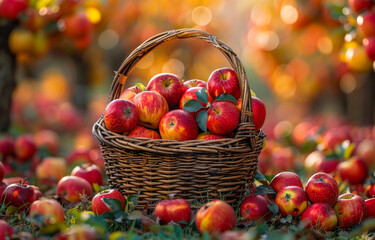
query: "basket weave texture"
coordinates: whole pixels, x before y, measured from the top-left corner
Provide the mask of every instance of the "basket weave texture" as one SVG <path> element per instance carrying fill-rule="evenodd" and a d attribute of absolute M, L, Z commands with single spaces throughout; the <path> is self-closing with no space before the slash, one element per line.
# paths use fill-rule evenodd
<path fill-rule="evenodd" d="M 99 141 L 106 166 L 109 186 L 119 190 L 126 196 L 138 194 L 138 209 L 147 205 L 151 208 L 157 202 L 171 194 L 175 194 L 175 198 L 183 198 L 192 204 L 220 198 L 233 205 L 237 204 L 240 199 L 245 196 L 249 185 L 253 182 L 257 166 L 257 159 L 263 144 L 265 136 L 262 131 L 255 132 L 252 116 L 250 90 L 244 69 L 236 54 L 226 45 L 214 36 L 204 31 L 193 29 L 179 29 L 165 32 L 156 35 L 147 40 L 135 49 L 124 61 L 116 73 L 112 84 L 108 103 L 119 97 L 123 89 L 126 79 L 136 64 L 148 53 L 162 43 L 173 40 L 191 38 L 204 40 L 218 49 L 228 60 L 238 77 L 242 93 L 241 97 L 243 101 L 240 122 L 235 134 L 235 138 L 231 138 L 215 140 L 201 140 L 179 141 L 162 139 L 158 140 L 142 138 L 132 138 L 109 131 L 105 126 L 103 116 L 93 125 L 93 135 Z"/>

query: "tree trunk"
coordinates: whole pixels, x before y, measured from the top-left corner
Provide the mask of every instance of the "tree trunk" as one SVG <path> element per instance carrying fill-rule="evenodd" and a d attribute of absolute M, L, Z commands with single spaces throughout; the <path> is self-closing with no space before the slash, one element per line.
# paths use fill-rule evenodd
<path fill-rule="evenodd" d="M 9 50 L 8 41 L 9 36 L 12 30 L 15 28 L 16 24 L 15 22 L 0 22 L 0 132 L 7 132 L 10 126 L 10 112 L 11 108 L 12 94 L 16 86 L 15 76 L 16 58 L 14 54 Z"/>

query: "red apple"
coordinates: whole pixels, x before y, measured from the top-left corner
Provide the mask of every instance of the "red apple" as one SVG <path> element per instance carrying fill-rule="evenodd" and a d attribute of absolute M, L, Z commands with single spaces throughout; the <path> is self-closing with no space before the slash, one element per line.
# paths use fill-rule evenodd
<path fill-rule="evenodd" d="M 229 101 L 217 101 L 212 104 L 208 111 L 207 128 L 213 133 L 219 135 L 226 135 L 235 130 L 239 123 L 240 116 L 240 112 L 237 108 L 235 104 Z"/>
<path fill-rule="evenodd" d="M 151 78 L 147 86 L 147 90 L 150 91 L 155 91 L 159 93 L 165 98 L 168 103 L 169 107 L 175 106 L 175 105 L 179 103 L 181 97 L 184 92 L 184 85 L 180 77 L 170 73 L 160 73 Z"/>
<path fill-rule="evenodd" d="M 13 138 L 9 136 L 5 136 L 0 139 L 0 155 L 1 155 L 3 160 L 4 160 L 9 156 L 13 155 L 14 153 L 14 140 Z"/>
<path fill-rule="evenodd" d="M 190 100 L 193 99 L 201 103 L 204 108 L 205 108 L 207 104 L 201 101 L 197 98 L 195 93 L 203 88 L 201 87 L 194 87 L 187 89 L 183 94 L 180 100 L 179 107 L 180 109 L 184 109 L 184 105 Z M 189 113 L 192 114 L 195 119 L 196 117 L 196 116 L 199 111 L 195 112 Z M 201 110 L 203 110 L 202 108 Z"/>
<path fill-rule="evenodd" d="M 366 193 L 369 198 L 375 198 L 375 183 L 371 184 L 366 187 Z"/>
<path fill-rule="evenodd" d="M 236 73 L 235 72 L 232 68 L 224 67 L 226 68 L 222 68 L 214 70 L 209 77 L 207 83 L 207 90 L 209 98 L 213 101 L 218 96 L 225 93 L 229 94 L 238 99 L 241 97 L 241 91 Z"/>
<path fill-rule="evenodd" d="M 63 225 L 65 220 L 64 217 L 64 212 L 63 208 L 59 202 L 53 199 L 43 198 L 39 200 L 34 201 L 30 208 L 29 214 L 30 218 L 37 218 L 39 219 L 41 215 L 43 220 L 34 221 L 37 222 L 37 226 L 41 232 L 46 233 L 52 233 L 60 229 L 61 225 Z"/>
<path fill-rule="evenodd" d="M 0 240 L 10 239 L 10 238 L 13 234 L 13 228 L 4 220 L 0 219 Z"/>
<path fill-rule="evenodd" d="M 191 213 L 191 209 L 189 204 L 186 200 L 182 199 L 174 199 L 170 200 L 165 200 L 158 202 L 155 208 L 155 217 L 160 219 L 160 223 L 163 224 L 167 224 L 172 221 L 178 224 L 182 227 L 186 226 L 185 225 L 190 223 Z M 184 222 L 186 223 L 181 223 Z"/>
<path fill-rule="evenodd" d="M 371 169 L 375 169 L 375 140 L 369 139 L 365 139 L 359 143 L 356 149 L 356 155 L 360 158 L 366 163 L 367 167 Z"/>
<path fill-rule="evenodd" d="M 375 218 L 375 198 L 372 198 L 365 200 L 365 203 L 367 207 L 367 217 L 370 218 Z"/>
<path fill-rule="evenodd" d="M 100 148 L 92 148 L 94 149 L 90 149 L 89 152 L 90 160 L 91 158 L 92 162 L 98 166 L 104 171 L 106 170 L 105 163 L 105 161 L 102 155 L 102 152 Z"/>
<path fill-rule="evenodd" d="M 77 165 L 85 163 L 94 163 L 92 157 L 90 156 L 90 152 L 88 149 L 84 148 L 73 148 L 69 153 L 67 157 L 67 161 L 68 165 Z"/>
<path fill-rule="evenodd" d="M 37 150 L 34 140 L 32 136 L 28 134 L 23 134 L 25 135 L 21 135 L 16 139 L 14 147 L 15 147 L 15 153 L 19 160 L 24 161 L 31 159 L 33 157 Z"/>
<path fill-rule="evenodd" d="M 6 188 L 6 187 L 9 185 L 4 182 L 1 182 L 0 185 L 0 199 L 3 192 Z"/>
<path fill-rule="evenodd" d="M 113 132 L 120 133 L 127 132 L 133 130 L 136 126 L 138 122 L 138 114 L 136 106 L 132 102 L 128 100 L 117 99 L 111 102 L 106 108 L 104 114 L 104 121 L 106 126 L 109 130 Z"/>
<path fill-rule="evenodd" d="M 197 140 L 211 140 L 219 139 L 223 139 L 227 138 L 224 136 L 213 134 L 212 132 L 208 131 L 207 132 L 203 132 L 199 134 L 198 133 Z"/>
<path fill-rule="evenodd" d="M 77 14 L 68 16 L 60 19 L 58 22 L 58 25 L 61 31 L 68 37 L 72 39 L 76 39 L 89 34 L 92 30 L 92 24 L 85 13 L 83 12 L 82 12 Z"/>
<path fill-rule="evenodd" d="M 160 122 L 159 127 L 160 134 L 163 139 L 170 139 L 180 141 L 193 140 L 197 138 L 198 134 L 198 126 L 196 121 L 192 115 L 188 111 L 178 109 L 171 111 L 164 115 Z"/>
<path fill-rule="evenodd" d="M 36 145 L 38 149 L 44 150 L 47 154 L 52 155 L 57 155 L 60 146 L 58 134 L 53 131 L 45 129 L 46 130 L 41 130 L 35 133 L 34 136 L 34 140 Z"/>
<path fill-rule="evenodd" d="M 333 207 L 337 215 L 338 219 L 338 226 L 345 229 L 350 228 L 361 223 L 367 216 L 367 207 L 365 202 L 363 198 L 357 195 L 351 193 L 347 193 L 339 196 L 339 197 L 336 203 Z"/>
<path fill-rule="evenodd" d="M 266 115 L 266 108 L 264 103 L 259 98 L 253 97 L 252 98 L 252 103 L 253 119 L 255 130 L 256 132 L 260 130 L 263 125 L 265 121 Z"/>
<path fill-rule="evenodd" d="M 303 185 L 301 180 L 299 176 L 295 173 L 293 172 L 289 172 L 285 171 L 287 172 L 281 172 L 274 176 L 270 183 L 270 185 L 276 192 L 276 193 L 280 191 L 282 189 L 289 186 L 296 186 L 301 188 L 302 189 L 303 189 Z"/>
<path fill-rule="evenodd" d="M 202 234 L 205 232 L 211 234 L 219 232 L 223 232 L 234 229 L 236 224 L 236 216 L 234 211 L 232 207 L 227 203 L 221 200 L 214 200 L 207 203 L 200 208 L 197 213 L 195 217 L 195 223 L 198 231 Z"/>
<path fill-rule="evenodd" d="M 119 99 L 128 100 L 132 102 L 133 102 L 133 100 L 135 96 L 136 95 L 141 92 L 142 92 L 142 89 L 141 88 L 137 86 L 133 86 L 133 87 L 128 88 L 122 92 L 122 93 L 119 98 Z"/>
<path fill-rule="evenodd" d="M 287 147 L 274 147 L 276 148 L 272 149 L 271 156 L 271 166 L 270 166 L 273 171 L 273 172 L 277 173 L 281 171 L 286 171 L 292 169 L 293 169 L 294 165 L 295 156 L 291 148 Z"/>
<path fill-rule="evenodd" d="M 260 195 L 253 195 L 246 197 L 242 202 L 240 206 L 240 213 L 243 219 L 251 220 L 268 219 L 268 218 L 272 212 L 268 209 L 267 205 L 269 204 L 269 200 L 268 200 L 264 197 Z"/>
<path fill-rule="evenodd" d="M 80 177 L 72 176 L 65 176 L 57 183 L 56 194 L 60 197 L 68 201 L 69 202 L 79 202 L 83 200 L 83 199 L 87 197 L 91 197 L 93 194 L 93 190 L 91 184 L 86 180 Z"/>
<path fill-rule="evenodd" d="M 161 138 L 158 132 L 154 131 L 156 130 L 148 129 L 139 125 L 135 127 L 127 136 L 130 137 L 142 138 L 159 139 Z"/>
<path fill-rule="evenodd" d="M 312 204 L 306 208 L 304 212 L 302 213 L 301 220 L 305 225 L 308 228 L 312 228 L 316 230 L 330 231 L 334 230 L 337 225 L 338 220 L 337 217 L 336 213 L 332 207 L 329 204 L 321 202 L 317 202 Z"/>
<path fill-rule="evenodd" d="M 163 96 L 158 93 L 154 91 L 145 91 L 136 95 L 133 100 L 134 104 L 136 105 L 139 116 L 139 124 L 145 127 L 153 129 L 157 129 L 159 127 L 159 123 L 161 119 L 169 110 L 168 104 L 166 100 Z"/>
<path fill-rule="evenodd" d="M 108 189 L 98 193 L 93 197 L 91 205 L 92 209 L 93 212 L 97 215 L 102 215 L 103 213 L 113 211 L 104 203 L 103 198 L 109 199 L 110 198 L 114 198 L 120 201 L 122 205 L 123 210 L 125 210 L 125 199 L 123 195 L 118 190 L 112 189 Z"/>
<path fill-rule="evenodd" d="M 1 1 L 0 2 L 0 16 L 1 18 L 10 19 L 14 19 L 18 18 L 20 13 L 22 13 L 27 9 L 29 0 L 3 0 Z"/>
<path fill-rule="evenodd" d="M 3 181 L 3 182 L 7 184 L 7 185 L 14 184 L 18 183 L 23 182 L 26 184 L 28 184 L 28 180 L 22 177 L 6 177 L 8 178 L 4 178 Z"/>
<path fill-rule="evenodd" d="M 73 170 L 72 169 L 71 176 L 75 176 L 80 177 L 86 180 L 92 185 L 97 184 L 100 186 L 101 186 L 104 184 L 103 179 L 103 174 L 101 170 L 98 166 L 94 164 L 87 163 L 82 165 L 76 166 Z"/>
<path fill-rule="evenodd" d="M 346 180 L 351 184 L 360 184 L 364 182 L 368 175 L 368 170 L 366 164 L 359 158 L 355 156 L 343 162 L 342 162 L 337 166 L 337 170 L 342 180 Z"/>
<path fill-rule="evenodd" d="M 5 176 L 5 168 L 2 162 L 0 162 L 0 184 L 2 182 Z"/>
<path fill-rule="evenodd" d="M 323 202 L 327 203 L 332 206 L 336 203 L 338 196 L 339 190 L 338 185 L 335 179 L 330 175 L 329 174 L 320 172 L 315 174 L 311 176 L 307 182 L 305 189 L 307 196 L 311 203 L 319 202 Z"/>
<path fill-rule="evenodd" d="M 345 141 L 346 140 L 350 139 L 349 133 L 344 130 L 345 129 L 337 128 L 333 128 L 328 130 L 323 134 L 322 139 L 322 144 L 325 150 L 332 150 L 336 147 L 335 146 Z"/>
<path fill-rule="evenodd" d="M 363 46 L 365 51 L 367 55 L 370 60 L 375 61 L 375 36 L 370 36 L 372 37 L 364 38 L 363 41 Z"/>
<path fill-rule="evenodd" d="M 288 186 L 290 187 L 285 187 L 280 190 L 277 194 L 275 199 L 275 203 L 279 208 L 279 212 L 284 216 L 290 215 L 294 217 L 299 217 L 306 208 L 308 204 L 308 200 L 306 194 L 302 188 L 295 186 Z"/>
<path fill-rule="evenodd" d="M 356 13 L 360 13 L 361 11 L 370 9 L 371 7 L 374 3 L 372 0 L 348 0 L 349 7 Z"/>
<path fill-rule="evenodd" d="M 316 163 L 314 166 L 316 172 L 319 172 L 332 173 L 336 171 L 337 167 L 340 163 L 340 160 L 337 158 L 328 158 L 326 157 L 320 161 L 316 162 Z"/>
<path fill-rule="evenodd" d="M 185 81 L 184 84 L 184 91 L 188 90 L 189 88 L 198 87 L 202 87 L 207 88 L 207 82 L 203 81 L 204 80 L 194 79 L 190 79 L 192 80 Z"/>
<path fill-rule="evenodd" d="M 36 176 L 39 182 L 46 185 L 51 186 L 57 184 L 58 181 L 65 176 L 67 172 L 67 168 L 66 163 L 64 159 L 59 157 L 47 157 L 43 159 L 43 160 L 36 168 Z"/>
<path fill-rule="evenodd" d="M 357 27 L 360 34 L 364 37 L 370 37 L 375 35 L 375 11 L 367 11 L 357 17 Z"/>
<path fill-rule="evenodd" d="M 325 157 L 324 153 L 320 151 L 316 150 L 314 151 L 313 151 L 307 155 L 304 161 L 304 168 L 308 171 L 310 172 L 315 171 L 315 165 L 319 163 L 320 162 L 324 161 Z"/>
<path fill-rule="evenodd" d="M 34 189 L 30 186 L 23 184 L 10 184 L 10 185 L 6 187 L 1 196 L 1 200 L 0 202 L 2 202 L 7 206 L 12 206 L 16 208 L 20 211 L 27 209 L 31 205 L 34 200 Z"/>

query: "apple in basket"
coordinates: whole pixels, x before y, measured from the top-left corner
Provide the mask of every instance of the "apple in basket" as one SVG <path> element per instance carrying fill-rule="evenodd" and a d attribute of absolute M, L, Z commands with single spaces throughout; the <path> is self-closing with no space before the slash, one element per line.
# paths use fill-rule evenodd
<path fill-rule="evenodd" d="M 154 130 L 143 127 L 143 126 L 138 125 L 127 135 L 128 137 L 141 138 L 159 139 L 161 138 L 158 132 Z"/>
<path fill-rule="evenodd" d="M 189 88 L 198 87 L 202 87 L 207 88 L 207 82 L 203 81 L 204 80 L 194 79 L 190 79 L 192 80 L 185 81 L 184 84 L 185 91 L 189 89 Z"/>
<path fill-rule="evenodd" d="M 252 97 L 252 103 L 253 119 L 255 130 L 256 132 L 260 130 L 263 125 L 265 121 L 266 115 L 266 108 L 264 103 L 263 102 L 263 101 L 256 97 Z"/>
<path fill-rule="evenodd" d="M 202 104 L 202 108 L 199 110 L 195 112 L 191 112 L 191 113 L 195 119 L 199 111 L 203 110 L 207 105 L 207 103 L 201 101 L 197 98 L 196 93 L 198 91 L 202 90 L 202 87 L 193 87 L 188 89 L 187 89 L 182 96 L 180 100 L 179 108 L 182 109 L 184 109 L 184 105 L 191 99 L 193 99 L 197 101 Z"/>
<path fill-rule="evenodd" d="M 135 86 L 128 88 L 122 92 L 122 93 L 119 98 L 119 99 L 128 100 L 133 102 L 134 97 L 138 94 L 142 92 L 144 90 L 141 87 L 136 85 L 137 86 Z"/>
<path fill-rule="evenodd" d="M 127 132 L 132 130 L 136 127 L 138 120 L 138 114 L 136 106 L 132 102 L 128 100 L 117 99 L 109 103 L 105 110 L 104 115 L 104 121 L 106 126 L 109 130 L 113 132 L 120 133 Z"/>
<path fill-rule="evenodd" d="M 162 139 L 170 139 L 180 141 L 193 140 L 197 138 L 198 134 L 198 125 L 196 121 L 192 115 L 188 112 L 180 109 L 176 109 L 171 111 L 164 115 L 160 122 L 159 130 L 161 135 Z"/>
<path fill-rule="evenodd" d="M 211 74 L 208 79 L 207 84 L 208 95 L 211 101 L 210 102 L 214 101 L 216 97 L 220 96 L 221 94 L 226 93 L 231 95 L 237 99 L 241 98 L 241 90 L 239 84 L 238 78 L 235 72 L 232 68 L 224 67 L 226 68 L 221 68 L 214 70 Z"/>
<path fill-rule="evenodd" d="M 173 74 L 169 73 L 160 73 L 151 78 L 147 86 L 147 90 L 150 91 L 155 91 L 159 93 L 165 98 L 168 103 L 169 107 L 170 107 L 174 106 L 178 104 L 183 93 L 185 89 L 182 81 L 181 78 Z"/>
<path fill-rule="evenodd" d="M 133 101 L 137 109 L 139 117 L 139 124 L 147 128 L 156 129 L 159 127 L 159 123 L 162 117 L 169 111 L 169 107 L 167 101 L 162 95 L 157 92 L 153 91 L 145 91 L 138 94 L 134 97 Z"/>
<path fill-rule="evenodd" d="M 215 101 L 208 110 L 207 127 L 212 133 L 219 135 L 226 135 L 230 133 L 236 129 L 239 123 L 240 116 L 240 112 L 234 103 L 230 101 Z"/>

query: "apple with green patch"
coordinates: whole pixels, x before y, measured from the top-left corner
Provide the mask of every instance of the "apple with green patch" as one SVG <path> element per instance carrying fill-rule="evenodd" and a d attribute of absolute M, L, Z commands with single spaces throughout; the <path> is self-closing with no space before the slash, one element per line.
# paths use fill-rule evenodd
<path fill-rule="evenodd" d="M 180 141 L 193 140 L 197 138 L 198 134 L 198 126 L 196 121 L 192 115 L 188 112 L 184 110 L 178 109 L 177 110 L 173 110 L 164 115 L 160 122 L 159 130 L 161 135 L 162 139 L 168 139 Z"/>
<path fill-rule="evenodd" d="M 307 208 L 308 202 L 308 200 L 306 194 L 302 188 L 295 186 L 290 186 L 288 187 L 282 188 L 277 194 L 275 200 L 276 205 L 279 207 L 279 212 L 284 216 L 290 215 L 294 217 L 297 217 L 301 215 L 303 211 Z"/>
<path fill-rule="evenodd" d="M 347 193 L 340 195 L 337 201 L 333 207 L 337 215 L 338 219 L 338 226 L 344 229 L 351 228 L 361 223 L 367 216 L 367 208 L 366 204 L 364 200 L 361 196 L 350 193 Z"/>

